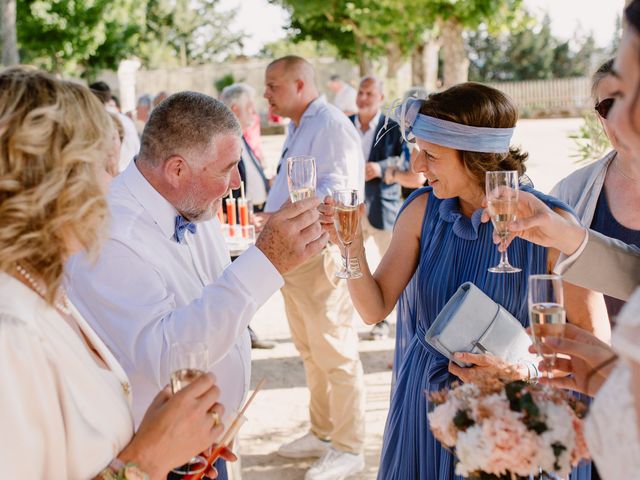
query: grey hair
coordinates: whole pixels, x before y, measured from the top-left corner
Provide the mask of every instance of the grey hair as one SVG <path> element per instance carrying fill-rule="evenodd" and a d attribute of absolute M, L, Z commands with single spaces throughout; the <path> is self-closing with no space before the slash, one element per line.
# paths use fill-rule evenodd
<path fill-rule="evenodd" d="M 365 82 L 371 81 L 372 82 L 377 86 L 380 92 L 384 93 L 384 82 L 380 79 L 378 77 L 371 75 L 367 75 L 361 79 L 360 84 L 361 85 Z"/>
<path fill-rule="evenodd" d="M 138 160 L 154 167 L 158 167 L 171 157 L 177 155 L 187 158 L 193 150 L 209 148 L 216 137 L 227 134 L 232 134 L 240 138 L 243 133 L 234 113 L 221 102 L 207 95 L 191 91 L 185 91 L 172 95 L 155 107 L 152 112 L 142 134 L 140 152 Z"/>
<path fill-rule="evenodd" d="M 234 105 L 238 103 L 243 96 L 248 96 L 246 97 L 251 98 L 255 95 L 255 90 L 250 86 L 246 84 L 242 83 L 235 83 L 224 88 L 220 95 L 220 99 L 226 106 L 230 108 Z"/>

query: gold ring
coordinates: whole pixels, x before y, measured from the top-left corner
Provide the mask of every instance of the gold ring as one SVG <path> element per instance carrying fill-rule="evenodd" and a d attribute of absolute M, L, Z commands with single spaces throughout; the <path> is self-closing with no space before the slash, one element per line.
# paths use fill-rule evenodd
<path fill-rule="evenodd" d="M 213 427 L 214 427 L 220 424 L 220 417 L 218 413 L 214 411 L 210 411 L 212 412 L 209 412 L 213 421 Z"/>

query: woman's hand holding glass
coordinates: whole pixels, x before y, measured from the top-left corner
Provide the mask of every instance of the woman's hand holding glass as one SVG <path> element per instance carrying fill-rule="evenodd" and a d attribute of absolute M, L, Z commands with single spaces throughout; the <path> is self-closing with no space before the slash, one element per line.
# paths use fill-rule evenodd
<path fill-rule="evenodd" d="M 530 275 L 528 281 L 528 305 L 531 330 L 533 344 L 538 348 L 538 355 L 542 357 L 548 365 L 553 366 L 556 359 L 555 353 L 549 353 L 542 350 L 541 345 L 547 333 L 556 336 L 561 336 L 563 330 L 562 326 L 566 324 L 566 315 L 564 303 L 564 290 L 561 275 L 543 275 Z M 552 370 L 547 370 L 548 376 L 552 376 Z"/>
<path fill-rule="evenodd" d="M 509 262 L 506 249 L 508 245 L 507 241 L 509 237 L 509 226 L 516 218 L 517 203 L 519 192 L 519 180 L 517 171 L 488 171 L 486 174 L 486 197 L 488 204 L 488 208 L 494 227 L 494 234 L 500 238 L 501 244 L 504 248 L 500 249 L 500 260 L 498 265 L 488 268 L 491 273 L 516 273 L 521 271 L 520 268 L 512 266 Z"/>
<path fill-rule="evenodd" d="M 529 349 L 531 353 L 537 353 L 538 347 L 545 354 L 560 354 L 553 363 L 543 359 L 539 366 L 541 371 L 553 371 L 552 378 L 544 377 L 539 381 L 560 388 L 576 391 L 593 396 L 604 382 L 615 365 L 616 356 L 610 345 L 600 340 L 589 332 L 571 324 L 564 324 L 561 333 L 552 325 L 541 325 L 537 327 L 544 339 L 539 347 L 532 345 Z"/>
<path fill-rule="evenodd" d="M 323 202 L 318 208 L 320 212 L 320 223 L 324 231 L 328 233 L 330 237 L 330 241 L 338 246 L 344 258 L 346 255 L 346 247 L 339 238 L 336 226 L 336 202 L 334 198 L 330 196 L 326 196 Z M 358 258 L 364 254 L 364 242 L 362 228 L 362 222 L 359 221 L 357 227 L 349 245 L 349 253 L 351 258 Z M 364 204 L 358 204 L 358 218 L 361 219 L 365 214 L 365 208 Z"/>
<path fill-rule="evenodd" d="M 172 468 L 187 462 L 197 453 L 205 450 L 220 439 L 225 427 L 213 418 L 212 412 L 216 413 L 220 419 L 224 413 L 224 408 L 218 401 L 220 394 L 213 374 L 207 373 L 202 375 L 173 395 L 169 385 L 157 395 L 148 409 L 133 439 L 117 457 L 125 463 L 134 462 L 153 479 L 165 478 Z"/>
<path fill-rule="evenodd" d="M 554 248 L 568 255 L 574 253 L 580 246 L 585 237 L 586 231 L 573 217 L 566 217 L 557 213 L 534 195 L 528 192 L 520 191 L 518 196 L 515 214 L 516 220 L 509 225 L 510 234 L 505 241 L 498 235 L 494 234 L 494 243 L 499 245 L 499 251 L 505 251 L 515 236 L 542 246 Z M 485 209 L 482 218 L 483 223 L 492 219 L 489 209 Z"/>
<path fill-rule="evenodd" d="M 169 354 L 170 372 L 170 381 L 173 394 L 177 393 L 184 388 L 209 371 L 210 364 L 208 347 L 203 342 L 184 341 L 171 344 Z M 171 471 L 181 475 L 194 472 L 201 472 L 205 470 L 206 466 L 206 459 L 201 455 L 197 455 L 192 458 L 184 465 Z M 211 414 L 213 421 L 219 423 L 221 418 L 214 410 Z"/>

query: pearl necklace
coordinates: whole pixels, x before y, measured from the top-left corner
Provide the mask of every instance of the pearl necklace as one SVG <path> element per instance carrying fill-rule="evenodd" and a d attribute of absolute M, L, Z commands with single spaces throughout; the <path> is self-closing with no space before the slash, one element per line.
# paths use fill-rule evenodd
<path fill-rule="evenodd" d="M 15 264 L 16 269 L 21 276 L 28 282 L 35 292 L 43 298 L 47 297 L 46 296 L 46 291 L 23 266 L 18 263 Z M 54 304 L 55 308 L 65 315 L 70 315 L 70 310 L 68 306 L 68 299 L 66 294 L 63 290 L 61 296 L 61 301 L 56 301 Z"/>

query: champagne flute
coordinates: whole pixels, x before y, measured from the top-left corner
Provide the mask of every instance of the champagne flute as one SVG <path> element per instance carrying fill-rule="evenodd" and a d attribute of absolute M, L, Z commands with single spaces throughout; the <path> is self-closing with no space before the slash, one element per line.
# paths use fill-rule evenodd
<path fill-rule="evenodd" d="M 288 185 L 291 199 L 294 203 L 300 200 L 314 197 L 316 189 L 316 165 L 314 156 L 303 155 L 287 158 Z"/>
<path fill-rule="evenodd" d="M 206 345 L 200 342 L 190 342 L 186 341 L 173 343 L 170 347 L 169 357 L 171 374 L 170 381 L 172 392 L 174 394 L 194 381 L 200 376 L 209 370 L 209 351 Z M 181 475 L 203 472 L 207 466 L 207 461 L 202 455 L 197 455 L 191 459 L 185 465 L 171 470 L 175 473 Z"/>
<path fill-rule="evenodd" d="M 345 248 L 345 256 L 346 266 L 335 274 L 338 278 L 349 279 L 362 278 L 362 273 L 351 269 L 349 250 L 351 244 L 357 232 L 359 221 L 359 214 L 358 209 L 359 203 L 357 190 L 338 190 L 333 193 L 333 197 L 335 204 L 334 224 L 337 231 L 338 238 Z"/>
<path fill-rule="evenodd" d="M 518 171 L 491 171 L 486 173 L 486 194 L 489 210 L 494 228 L 501 240 L 501 244 L 505 245 L 510 233 L 508 227 L 510 223 L 516 220 L 516 215 L 518 196 Z M 512 266 L 509 262 L 506 249 L 501 254 L 499 264 L 488 269 L 492 273 L 513 273 L 520 272 L 522 269 Z"/>
<path fill-rule="evenodd" d="M 528 302 L 533 343 L 535 344 L 539 354 L 544 358 L 546 363 L 551 367 L 555 366 L 556 358 L 556 353 L 543 353 L 541 348 L 545 338 L 540 331 L 540 326 L 544 325 L 546 335 L 563 336 L 563 327 L 566 322 L 566 318 L 564 305 L 562 277 L 558 275 L 530 275 L 528 286 Z M 548 369 L 548 377 L 552 378 L 552 372 Z"/>

